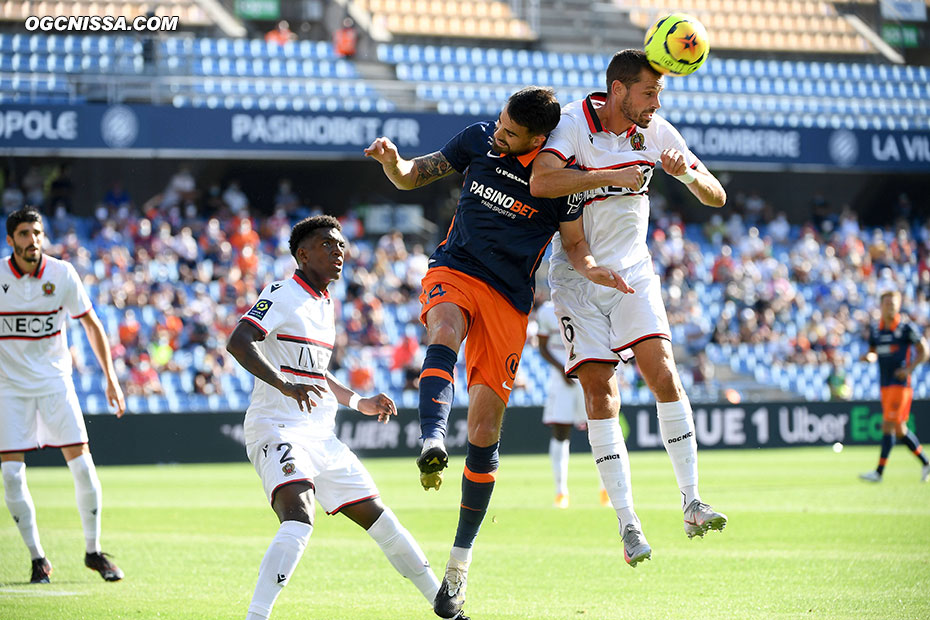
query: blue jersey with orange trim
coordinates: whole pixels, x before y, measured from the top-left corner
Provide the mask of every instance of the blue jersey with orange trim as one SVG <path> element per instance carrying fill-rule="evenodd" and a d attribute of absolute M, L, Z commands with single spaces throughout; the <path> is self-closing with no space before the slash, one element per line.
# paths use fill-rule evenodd
<path fill-rule="evenodd" d="M 886 325 L 882 322 L 876 327 L 871 327 L 869 337 L 869 348 L 877 353 L 879 367 L 881 387 L 910 385 L 910 376 L 904 380 L 899 379 L 894 374 L 896 370 L 906 366 L 909 362 L 911 354 L 911 347 L 917 344 L 921 338 L 919 330 L 912 322 L 903 320 L 899 317 L 890 325 Z"/>
<path fill-rule="evenodd" d="M 454 217 L 446 238 L 437 248 L 430 259 L 430 267 L 445 266 L 478 278 L 488 283 L 508 299 L 520 312 L 529 313 L 534 298 L 535 274 L 546 248 L 561 222 L 577 219 L 581 214 L 581 208 L 570 206 L 567 198 L 549 199 L 530 195 L 529 182 L 535 152 L 519 157 L 498 155 L 491 148 L 495 126 L 493 122 L 480 122 L 468 127 L 450 140 L 440 151 L 456 170 L 466 174 Z"/>

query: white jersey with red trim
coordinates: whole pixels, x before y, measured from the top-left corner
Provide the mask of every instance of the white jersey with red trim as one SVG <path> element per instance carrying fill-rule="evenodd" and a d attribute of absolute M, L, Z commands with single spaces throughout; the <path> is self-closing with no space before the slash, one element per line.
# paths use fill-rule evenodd
<path fill-rule="evenodd" d="M 71 386 L 72 362 L 64 327 L 66 317 L 80 318 L 92 310 L 92 305 L 85 289 L 74 267 L 66 261 L 43 255 L 37 268 L 32 274 L 21 273 L 12 256 L 0 262 L 0 394 L 31 397 L 63 392 Z"/>
<path fill-rule="evenodd" d="M 583 170 L 619 169 L 630 166 L 640 166 L 645 180 L 641 189 L 609 186 L 582 192 L 571 197 L 570 202 L 579 208 L 584 208 L 583 221 L 586 238 L 597 264 L 618 270 L 628 268 L 649 257 L 647 238 L 649 219 L 648 187 L 663 150 L 671 148 L 681 151 L 689 168 L 696 168 L 699 160 L 688 148 L 680 133 L 664 118 L 654 115 L 648 129 L 634 125 L 623 135 L 614 134 L 602 126 L 595 111 L 606 103 L 605 93 L 593 93 L 583 100 L 573 102 L 563 108 L 559 124 L 549 137 L 542 151 L 553 153 L 568 164 Z M 569 262 L 559 240 L 553 242 L 551 267 Z"/>
<path fill-rule="evenodd" d="M 274 282 L 264 288 L 255 304 L 240 320 L 249 322 L 264 334 L 264 338 L 258 343 L 258 347 L 271 364 L 292 382 L 322 385 L 325 389 L 323 397 L 309 396 L 318 403 L 309 413 L 301 411 L 296 400 L 284 396 L 280 391 L 261 380 L 256 380 L 245 419 L 244 428 L 248 438 L 252 426 L 260 421 L 299 424 L 307 435 L 325 438 L 333 433 L 338 402 L 327 384 L 326 375 L 335 340 L 335 321 L 334 304 L 328 293 L 316 291 L 298 272 L 290 280 Z"/>

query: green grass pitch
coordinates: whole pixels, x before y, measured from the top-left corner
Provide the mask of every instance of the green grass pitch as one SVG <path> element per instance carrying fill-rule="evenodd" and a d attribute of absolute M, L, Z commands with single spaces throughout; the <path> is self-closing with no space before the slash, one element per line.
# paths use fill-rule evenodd
<path fill-rule="evenodd" d="M 875 465 L 878 447 L 847 448 L 840 455 L 825 447 L 786 450 L 701 452 L 702 494 L 731 518 L 725 531 L 689 541 L 683 533 L 678 495 L 667 456 L 661 451 L 632 453 L 634 496 L 654 558 L 633 570 L 625 564 L 613 512 L 597 503 L 596 473 L 589 454 L 573 454 L 570 471 L 571 508 L 555 510 L 548 457 L 504 455 L 492 504 L 477 543 L 469 581 L 467 612 L 473 619 L 645 619 L 930 618 L 930 485 L 920 484 L 918 462 L 902 448 L 894 450 L 883 484 L 873 485 L 857 481 L 857 474 Z M 264 501 L 258 479 L 248 464 L 100 467 L 104 491 L 104 545 L 127 575 L 124 581 L 110 585 L 82 566 L 83 542 L 69 471 L 64 467 L 28 469 L 28 480 L 36 503 L 43 544 L 55 568 L 52 585 L 28 585 L 29 557 L 5 509 L 0 530 L 0 617 L 5 620 L 138 619 L 244 619 L 261 558 L 276 529 L 276 519 Z M 427 619 L 436 617 L 414 587 L 395 573 L 372 540 L 346 517 L 318 514 L 315 530 L 299 568 L 278 600 L 273 619 Z M 453 458 L 442 492 L 421 490 L 412 457 L 366 460 L 386 502 L 418 540 L 440 575 L 455 531 L 462 457 Z"/>

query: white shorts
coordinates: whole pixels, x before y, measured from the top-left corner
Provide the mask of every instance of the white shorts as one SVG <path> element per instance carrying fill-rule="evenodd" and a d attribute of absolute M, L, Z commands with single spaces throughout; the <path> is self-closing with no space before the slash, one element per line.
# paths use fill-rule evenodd
<path fill-rule="evenodd" d="M 47 395 L 27 397 L 7 394 L 0 391 L 0 452 L 24 452 L 48 447 L 57 448 L 88 443 L 88 438 L 79 402 L 72 384 L 63 392 Z"/>
<path fill-rule="evenodd" d="M 542 420 L 544 424 L 556 424 L 581 426 L 585 424 L 587 419 L 583 391 L 579 381 L 573 381 L 571 385 L 566 384 L 563 378 L 557 375 L 552 375 L 548 385 L 548 394 L 544 405 Z"/>
<path fill-rule="evenodd" d="M 633 358 L 631 347 L 641 341 L 655 337 L 670 339 L 670 331 L 666 311 L 661 297 L 660 278 L 654 271 L 651 257 L 619 273 L 636 292 L 632 294 L 625 294 L 613 289 L 597 285 L 569 270 L 566 265 L 559 265 L 550 272 L 550 283 L 554 308 L 562 326 L 561 336 L 568 355 L 565 364 L 566 374 L 571 375 L 578 366 L 587 361 L 599 361 L 615 363 L 619 360 L 627 362 Z"/>
<path fill-rule="evenodd" d="M 379 496 L 379 492 L 372 478 L 354 453 L 334 435 L 322 439 L 301 433 L 299 428 L 283 427 L 268 423 L 253 428 L 255 440 L 246 444 L 246 451 L 261 480 L 269 502 L 273 503 L 275 493 L 280 487 L 295 482 L 309 482 L 314 488 L 314 494 L 318 503 L 329 514 L 335 514 L 345 507 Z"/>

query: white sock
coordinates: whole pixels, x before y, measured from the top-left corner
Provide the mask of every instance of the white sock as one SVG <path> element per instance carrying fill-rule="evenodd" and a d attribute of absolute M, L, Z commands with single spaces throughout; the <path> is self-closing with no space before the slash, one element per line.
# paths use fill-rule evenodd
<path fill-rule="evenodd" d="M 6 504 L 33 559 L 45 557 L 44 550 L 40 543 L 33 500 L 26 484 L 25 463 L 21 461 L 5 461 L 0 466 L 4 487 Z"/>
<path fill-rule="evenodd" d="M 554 437 L 550 438 L 549 452 L 555 485 L 556 495 L 568 495 L 567 478 L 570 449 L 570 440 L 559 440 Z"/>
<path fill-rule="evenodd" d="M 87 452 L 71 460 L 67 463 L 74 479 L 75 495 L 85 537 L 87 553 L 100 553 L 102 490 L 91 455 Z"/>
<path fill-rule="evenodd" d="M 268 548 L 260 566 L 258 579 L 251 603 L 248 609 L 247 620 L 264 620 L 269 618 L 276 599 L 292 575 L 309 541 L 313 529 L 311 525 L 297 521 L 284 521 Z"/>
<path fill-rule="evenodd" d="M 457 547 L 453 546 L 450 553 L 450 559 L 453 560 L 459 564 L 463 564 L 467 567 L 470 563 L 472 559 L 472 548 Z"/>
<path fill-rule="evenodd" d="M 612 505 L 617 512 L 621 530 L 625 525 L 638 519 L 633 511 L 633 504 L 629 458 L 617 417 L 604 420 L 587 420 L 589 442 L 592 449 L 592 453 L 605 489 L 606 489 Z"/>
<path fill-rule="evenodd" d="M 422 453 L 434 447 L 440 447 L 445 449 L 444 444 L 444 439 L 440 437 L 438 438 L 428 438 L 424 439 L 424 441 L 421 452 Z"/>
<path fill-rule="evenodd" d="M 410 579 L 428 601 L 432 604 L 441 584 L 432 571 L 429 562 L 413 537 L 400 523 L 389 508 L 385 508 L 383 513 L 367 531 L 383 551 L 391 564 L 403 577 Z"/>
<path fill-rule="evenodd" d="M 681 401 L 661 403 L 657 403 L 658 421 L 661 436 L 667 452 L 671 460 L 676 479 L 683 498 L 683 508 L 695 499 L 700 499 L 697 489 L 698 482 L 697 449 L 692 412 L 689 400 L 684 396 Z"/>

